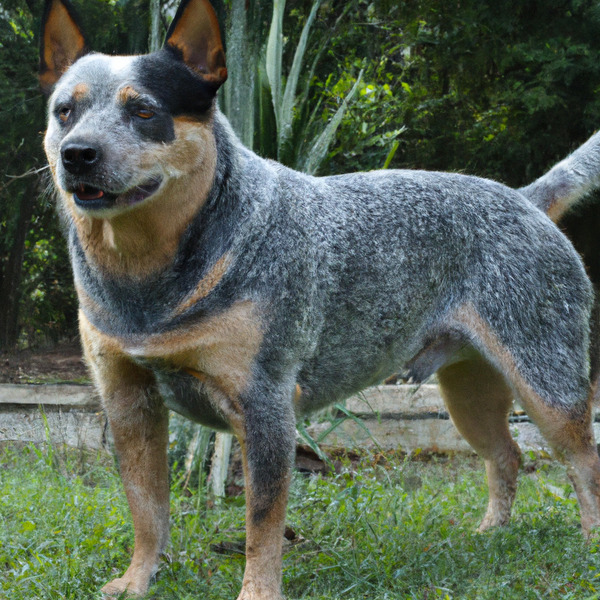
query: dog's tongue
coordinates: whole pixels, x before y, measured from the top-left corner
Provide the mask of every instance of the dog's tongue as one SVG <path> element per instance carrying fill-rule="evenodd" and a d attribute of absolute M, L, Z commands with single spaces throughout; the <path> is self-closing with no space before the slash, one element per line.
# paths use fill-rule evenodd
<path fill-rule="evenodd" d="M 104 193 L 102 190 L 81 184 L 78 188 L 76 193 L 78 197 L 82 200 L 95 200 L 103 197 Z"/>

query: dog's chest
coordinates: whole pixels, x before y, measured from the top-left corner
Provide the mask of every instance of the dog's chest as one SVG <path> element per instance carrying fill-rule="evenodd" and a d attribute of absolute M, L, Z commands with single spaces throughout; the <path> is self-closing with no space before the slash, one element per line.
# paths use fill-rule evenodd
<path fill-rule="evenodd" d="M 232 430 L 227 408 L 219 397 L 211 393 L 211 389 L 195 376 L 188 372 L 177 370 L 171 370 L 153 361 L 140 361 L 146 368 L 150 368 L 154 372 L 158 386 L 160 394 L 167 408 L 203 425 L 219 430 L 228 431 Z"/>
<path fill-rule="evenodd" d="M 250 383 L 252 369 L 262 343 L 262 329 L 257 308 L 251 301 L 240 301 L 225 310 L 195 324 L 161 333 L 123 340 L 122 350 L 131 360 L 154 373 L 166 405 L 173 410 L 204 424 L 221 429 L 235 427 L 238 400 Z"/>

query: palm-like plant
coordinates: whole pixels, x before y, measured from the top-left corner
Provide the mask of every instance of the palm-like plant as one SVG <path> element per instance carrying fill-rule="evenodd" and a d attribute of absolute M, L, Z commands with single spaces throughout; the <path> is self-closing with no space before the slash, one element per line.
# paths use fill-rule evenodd
<path fill-rule="evenodd" d="M 227 35 L 229 78 L 224 90 L 221 105 L 242 141 L 262 154 L 308 173 L 315 173 L 325 158 L 349 103 L 359 87 L 361 73 L 357 78 L 352 88 L 329 120 L 324 122 L 319 113 L 320 103 L 309 111 L 310 89 L 316 65 L 327 40 L 323 39 L 309 70 L 304 67 L 311 30 L 323 0 L 314 0 L 296 46 L 291 66 L 286 73 L 283 56 L 283 24 L 286 6 L 285 0 L 273 0 L 268 33 L 257 26 L 265 17 L 264 3 L 252 2 L 247 6 L 245 0 L 232 0 Z M 352 8 L 354 2 L 349 2 L 343 12 L 340 19 Z"/>

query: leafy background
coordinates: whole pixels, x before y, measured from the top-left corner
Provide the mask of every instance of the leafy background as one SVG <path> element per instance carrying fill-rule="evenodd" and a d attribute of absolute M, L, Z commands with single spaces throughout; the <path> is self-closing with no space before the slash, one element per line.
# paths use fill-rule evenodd
<path fill-rule="evenodd" d="M 226 33 L 230 77 L 220 101 L 243 140 L 263 155 L 322 175 L 387 167 L 460 171 L 496 179 L 513 186 L 525 185 L 585 140 L 600 123 L 600 4 L 591 0 L 532 0 L 528 1 L 432 0 L 290 0 L 286 3 L 251 0 L 215 2 Z M 44 101 L 38 89 L 36 77 L 41 0 L 5 0 L 0 9 L 0 292 L 0 349 L 55 342 L 76 333 L 76 305 L 65 247 L 54 212 L 41 146 L 44 127 Z M 131 53 L 147 51 L 153 22 L 162 38 L 175 7 L 173 0 L 78 0 L 74 1 L 93 48 L 106 52 Z M 600 282 L 598 239 L 600 211 L 592 201 L 561 224 L 582 253 L 595 284 Z M 285 115 L 277 113 L 286 99 Z"/>

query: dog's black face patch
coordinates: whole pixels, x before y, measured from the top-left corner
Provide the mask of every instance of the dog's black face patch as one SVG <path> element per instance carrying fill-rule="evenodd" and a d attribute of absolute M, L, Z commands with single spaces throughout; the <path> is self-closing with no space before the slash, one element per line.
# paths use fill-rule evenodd
<path fill-rule="evenodd" d="M 167 114 L 161 113 L 157 113 L 150 119 L 141 119 L 135 116 L 133 118 L 135 128 L 139 131 L 142 136 L 151 141 L 156 142 L 163 142 L 167 143 L 172 142 L 175 138 L 174 128 L 172 118 Z"/>
<path fill-rule="evenodd" d="M 153 96 L 158 99 L 163 108 L 174 117 L 183 115 L 195 117 L 202 119 L 211 107 L 218 88 L 192 72 L 181 59 L 181 55 L 177 49 L 167 46 L 159 51 L 136 59 L 134 66 L 136 80 Z"/>
<path fill-rule="evenodd" d="M 137 132 L 144 138 L 154 142 L 167 143 L 174 141 L 175 135 L 172 116 L 166 108 L 153 97 L 145 94 L 136 94 L 128 98 L 124 98 L 122 104 L 122 109 L 125 113 L 126 117 L 131 123 Z"/>

